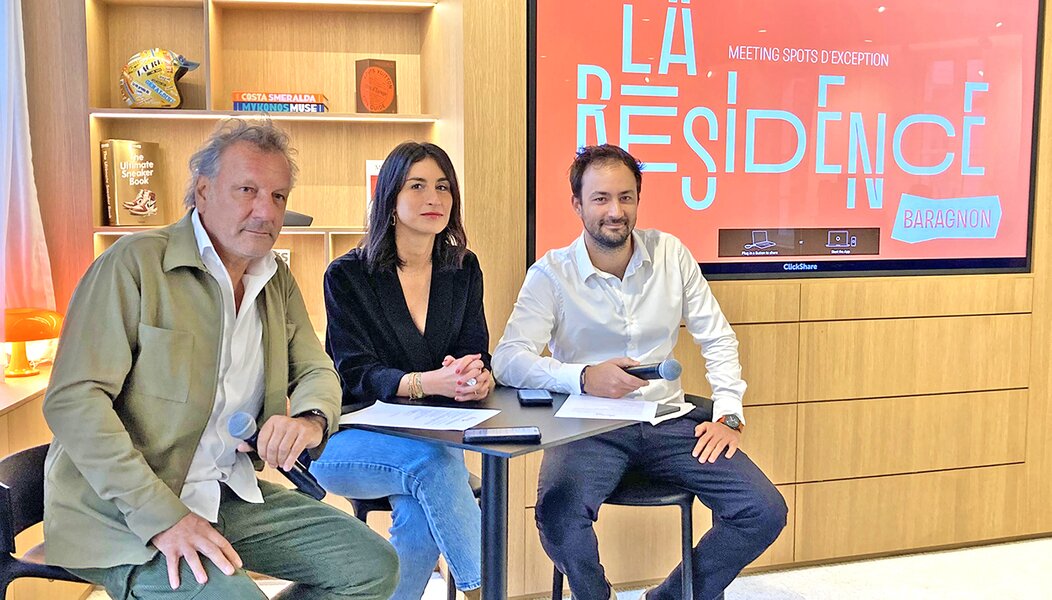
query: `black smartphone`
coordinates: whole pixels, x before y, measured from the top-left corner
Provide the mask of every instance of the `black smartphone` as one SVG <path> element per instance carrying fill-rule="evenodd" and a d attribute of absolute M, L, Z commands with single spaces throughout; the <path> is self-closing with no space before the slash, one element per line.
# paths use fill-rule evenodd
<path fill-rule="evenodd" d="M 535 426 L 525 426 L 521 427 L 489 428 L 477 428 L 465 430 L 463 438 L 464 443 L 539 443 L 541 439 L 539 428 Z"/>
<path fill-rule="evenodd" d="M 517 392 L 520 405 L 524 406 L 552 406 L 553 402 L 553 398 L 549 392 L 545 390 L 533 389 L 519 389 Z"/>

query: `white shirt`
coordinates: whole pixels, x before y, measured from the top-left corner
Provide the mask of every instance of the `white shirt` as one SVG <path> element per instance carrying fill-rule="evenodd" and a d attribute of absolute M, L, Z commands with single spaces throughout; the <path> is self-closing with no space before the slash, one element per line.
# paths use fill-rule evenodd
<path fill-rule="evenodd" d="M 538 388 L 569 394 L 582 393 L 579 380 L 583 367 L 617 357 L 630 357 L 644 364 L 659 362 L 672 357 L 682 321 L 702 351 L 714 402 L 714 420 L 731 413 L 742 418 L 742 398 L 747 386 L 741 377 L 737 340 L 690 251 L 674 236 L 655 230 L 635 230 L 632 235 L 634 248 L 623 279 L 596 269 L 590 260 L 583 235 L 568 247 L 550 251 L 530 267 L 506 329 L 492 357 L 493 373 L 501 383 L 515 387 Z M 666 403 L 683 402 L 681 380 L 670 381 L 657 379 L 626 397 Z M 539 356 L 546 343 L 551 351 L 551 358 Z M 686 413 L 681 412 L 653 420 L 653 424 Z"/>
<path fill-rule="evenodd" d="M 242 500 L 261 504 L 263 500 L 251 461 L 246 454 L 236 452 L 239 441 L 228 434 L 228 419 L 236 412 L 244 411 L 254 416 L 261 411 L 264 391 L 264 352 L 262 340 L 262 321 L 255 303 L 259 293 L 277 270 L 274 254 L 270 253 L 265 257 L 251 261 L 242 279 L 245 289 L 239 312 L 235 310 L 234 288 L 229 275 L 200 220 L 198 213 L 195 209 L 192 215 L 194 232 L 203 263 L 219 285 L 222 297 L 222 323 L 215 324 L 222 329 L 218 382 L 213 410 L 191 463 L 180 498 L 192 512 L 212 522 L 217 522 L 220 499 L 220 482 L 225 482 Z"/>

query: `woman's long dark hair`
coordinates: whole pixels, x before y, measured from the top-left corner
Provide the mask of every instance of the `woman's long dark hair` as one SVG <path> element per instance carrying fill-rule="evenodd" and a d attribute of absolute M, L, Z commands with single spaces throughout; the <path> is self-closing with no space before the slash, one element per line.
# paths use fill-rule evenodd
<path fill-rule="evenodd" d="M 405 265 L 397 253 L 393 216 L 396 212 L 398 195 L 403 188 L 411 166 L 427 158 L 433 158 L 449 182 L 453 202 L 447 227 L 435 237 L 432 259 L 434 268 L 441 270 L 460 268 L 467 251 L 467 240 L 461 216 L 461 199 L 458 181 L 453 165 L 447 153 L 437 145 L 429 143 L 404 142 L 392 150 L 383 162 L 372 201 L 368 233 L 361 245 L 365 250 L 367 264 L 370 272 L 381 270 L 392 270 Z"/>

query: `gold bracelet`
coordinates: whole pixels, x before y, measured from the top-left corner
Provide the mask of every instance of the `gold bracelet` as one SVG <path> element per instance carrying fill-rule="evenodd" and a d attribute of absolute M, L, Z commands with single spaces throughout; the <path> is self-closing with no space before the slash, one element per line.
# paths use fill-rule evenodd
<path fill-rule="evenodd" d="M 422 384 L 422 374 L 419 372 L 410 373 L 409 386 L 409 391 L 411 399 L 419 399 L 425 397 Z"/>

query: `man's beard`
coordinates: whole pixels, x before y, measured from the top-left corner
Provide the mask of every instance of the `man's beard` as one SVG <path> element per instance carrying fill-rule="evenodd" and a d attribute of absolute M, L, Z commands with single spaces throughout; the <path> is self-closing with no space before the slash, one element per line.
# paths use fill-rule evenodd
<path fill-rule="evenodd" d="M 596 243 L 605 250 L 616 250 L 621 248 L 627 243 L 632 231 L 626 218 L 617 221 L 605 220 L 601 220 L 596 228 L 586 228 L 589 234 Z M 624 224 L 624 233 L 621 235 L 605 232 L 604 233 L 603 226 L 618 223 Z"/>

